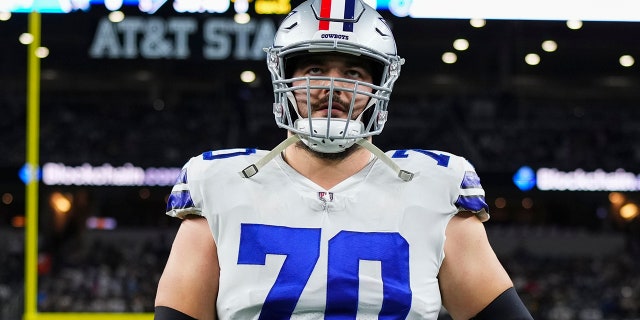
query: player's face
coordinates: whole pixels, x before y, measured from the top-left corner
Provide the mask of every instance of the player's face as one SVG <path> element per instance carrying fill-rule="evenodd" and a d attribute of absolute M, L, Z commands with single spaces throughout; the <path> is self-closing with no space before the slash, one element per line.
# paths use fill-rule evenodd
<path fill-rule="evenodd" d="M 299 59 L 292 77 L 309 77 L 313 76 L 341 78 L 368 83 L 372 83 L 371 69 L 369 64 L 356 56 L 342 55 L 313 55 Z M 354 108 L 351 118 L 355 119 L 366 107 L 369 97 L 362 94 L 357 94 L 354 100 L 352 91 L 357 84 L 341 81 L 334 81 L 334 87 L 343 88 L 347 90 L 334 90 L 331 107 L 331 118 L 348 118 L 351 102 L 354 101 Z M 309 110 L 312 118 L 327 118 L 329 110 L 330 89 L 325 88 L 321 89 L 310 89 L 307 97 L 307 90 L 301 89 L 294 92 L 300 114 L 304 118 L 309 118 Z M 320 86 L 330 86 L 330 80 L 311 80 L 309 84 Z M 372 92 L 372 88 L 365 86 L 357 86 L 358 91 Z M 306 80 L 293 82 L 293 86 L 305 86 Z"/>

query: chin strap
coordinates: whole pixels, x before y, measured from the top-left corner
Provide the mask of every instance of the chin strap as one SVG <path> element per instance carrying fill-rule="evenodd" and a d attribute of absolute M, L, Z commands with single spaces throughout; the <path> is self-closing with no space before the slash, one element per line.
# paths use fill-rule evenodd
<path fill-rule="evenodd" d="M 244 178 L 249 178 L 257 174 L 260 169 L 289 146 L 300 140 L 299 135 L 292 135 L 278 145 L 258 161 L 239 172 L 240 176 Z M 366 139 L 359 139 L 356 143 L 368 150 L 390 167 L 402 181 L 410 181 L 414 178 L 414 173 L 402 169 L 381 150 Z"/>
<path fill-rule="evenodd" d="M 239 174 L 244 178 L 249 178 L 257 174 L 259 170 L 276 156 L 289 146 L 294 143 L 301 140 L 297 135 L 292 135 L 286 139 L 279 144 L 273 149 L 258 161 L 242 170 Z"/>
<path fill-rule="evenodd" d="M 401 169 L 398 165 L 381 150 L 366 139 L 361 139 L 355 143 L 358 144 L 374 154 L 378 158 L 390 167 L 397 175 L 401 179 L 406 182 L 412 180 L 414 176 L 414 173 Z"/>

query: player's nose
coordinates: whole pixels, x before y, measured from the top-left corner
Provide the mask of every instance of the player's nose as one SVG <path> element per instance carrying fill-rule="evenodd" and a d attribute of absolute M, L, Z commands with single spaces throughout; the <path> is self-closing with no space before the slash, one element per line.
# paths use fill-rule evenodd
<path fill-rule="evenodd" d="M 339 90 L 332 90 L 336 93 L 340 93 L 346 91 L 353 90 L 354 84 L 350 82 L 342 80 L 340 80 L 345 78 L 343 71 L 338 68 L 330 68 L 325 72 L 325 76 L 329 79 L 324 80 L 325 90 L 330 91 L 328 90 L 337 89 Z"/>

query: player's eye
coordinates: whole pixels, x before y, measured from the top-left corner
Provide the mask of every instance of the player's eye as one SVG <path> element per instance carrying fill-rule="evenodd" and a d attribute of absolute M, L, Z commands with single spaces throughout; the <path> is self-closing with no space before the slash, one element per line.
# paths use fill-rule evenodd
<path fill-rule="evenodd" d="M 322 69 L 319 67 L 309 67 L 306 73 L 312 75 L 318 75 L 322 74 Z"/>
<path fill-rule="evenodd" d="M 361 78 L 363 77 L 363 73 L 360 70 L 356 69 L 348 69 L 350 70 L 346 70 L 345 75 L 351 78 Z"/>

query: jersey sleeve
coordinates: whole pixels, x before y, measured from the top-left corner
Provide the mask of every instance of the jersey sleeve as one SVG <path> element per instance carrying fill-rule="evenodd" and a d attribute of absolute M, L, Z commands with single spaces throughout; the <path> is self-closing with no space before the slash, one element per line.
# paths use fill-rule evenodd
<path fill-rule="evenodd" d="M 192 161 L 188 161 L 182 169 L 170 194 L 167 203 L 166 214 L 170 216 L 180 218 L 182 219 L 188 215 L 193 214 L 201 216 L 202 214 L 201 208 L 197 207 L 194 201 L 190 183 L 189 182 L 188 174 Z"/>
<path fill-rule="evenodd" d="M 473 213 L 484 222 L 489 219 L 489 209 L 485 197 L 485 192 L 481 184 L 480 179 L 471 163 L 464 158 L 463 172 L 460 184 L 458 190 L 459 194 L 455 203 L 456 206 L 459 212 L 464 211 L 468 211 Z"/>

